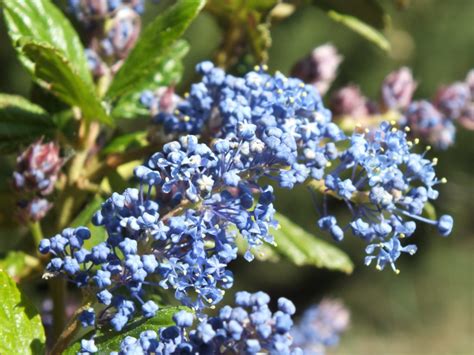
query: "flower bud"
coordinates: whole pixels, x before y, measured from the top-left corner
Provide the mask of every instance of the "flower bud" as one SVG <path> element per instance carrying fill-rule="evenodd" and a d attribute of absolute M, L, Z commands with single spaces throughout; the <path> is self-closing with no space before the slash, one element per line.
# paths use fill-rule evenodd
<path fill-rule="evenodd" d="M 317 47 L 306 57 L 297 62 L 292 69 L 292 75 L 299 78 L 305 82 L 315 86 L 321 95 L 325 95 L 336 76 L 338 67 L 342 61 L 343 57 L 338 53 L 336 48 L 331 44 L 326 44 Z"/>
<path fill-rule="evenodd" d="M 32 221 L 34 222 L 39 221 L 45 217 L 48 212 L 52 207 L 52 204 L 47 200 L 43 198 L 35 198 L 30 201 L 23 200 L 18 203 L 19 211 L 19 216 L 22 221 Z"/>
<path fill-rule="evenodd" d="M 108 7 L 109 0 L 69 0 L 69 6 L 71 10 L 80 22 L 88 23 L 94 20 L 102 19 L 106 17 L 109 13 L 109 5 Z"/>
<path fill-rule="evenodd" d="M 460 117 L 461 113 L 470 101 L 471 100 L 471 96 L 469 88 L 467 84 L 463 82 L 457 82 L 452 85 L 441 87 L 438 91 L 435 97 L 434 103 L 437 108 L 447 116 L 452 119 L 456 119 Z"/>
<path fill-rule="evenodd" d="M 176 95 L 174 87 L 170 86 L 171 87 L 159 87 L 155 92 L 149 91 L 144 91 L 140 98 L 141 103 L 150 110 L 151 115 L 154 116 L 161 112 L 166 113 L 172 113 L 176 108 L 178 103 L 182 100 L 180 96 Z"/>
<path fill-rule="evenodd" d="M 105 39 L 100 43 L 105 56 L 108 57 L 113 57 L 119 59 L 124 59 L 128 54 L 135 44 L 139 35 L 141 27 L 141 23 L 140 16 L 133 10 L 127 7 L 124 7 L 119 9 L 106 25 L 107 34 Z"/>
<path fill-rule="evenodd" d="M 94 50 L 90 49 L 86 49 L 85 51 L 86 57 L 88 63 L 89 69 L 94 77 L 95 78 L 99 77 L 104 75 L 106 71 L 107 70 L 106 65 Z"/>
<path fill-rule="evenodd" d="M 471 95 L 471 100 L 474 100 L 474 69 L 471 69 L 468 73 L 466 77 L 465 82 L 469 88 Z"/>
<path fill-rule="evenodd" d="M 359 87 L 355 85 L 350 85 L 340 89 L 333 93 L 331 97 L 330 103 L 330 107 L 332 111 L 335 116 L 340 116 L 347 115 L 355 117 L 362 117 L 366 116 L 370 113 L 369 108 L 369 104 L 367 98 L 364 96 L 362 94 Z"/>
<path fill-rule="evenodd" d="M 63 162 L 59 154 L 59 146 L 53 142 L 43 144 L 41 139 L 28 147 L 17 159 L 17 165 L 16 170 L 13 174 L 13 185 L 18 190 L 30 192 L 37 192 L 44 196 L 48 195 L 52 192 Z"/>
<path fill-rule="evenodd" d="M 434 105 L 427 101 L 423 100 L 424 101 L 416 101 L 409 105 L 405 113 L 404 119 L 401 122 L 402 126 L 408 126 L 413 137 L 418 137 L 442 149 L 446 148 L 454 143 L 455 129 L 452 120 L 445 117 L 443 115 Z"/>
<path fill-rule="evenodd" d="M 471 103 L 466 106 L 461 113 L 461 115 L 458 121 L 464 128 L 470 130 L 474 130 L 474 103 L 471 102 Z"/>
<path fill-rule="evenodd" d="M 405 109 L 410 104 L 414 92 L 418 84 L 414 80 L 410 69 L 406 67 L 403 67 L 398 70 L 392 72 L 384 79 L 381 90 L 382 102 L 387 109 Z"/>

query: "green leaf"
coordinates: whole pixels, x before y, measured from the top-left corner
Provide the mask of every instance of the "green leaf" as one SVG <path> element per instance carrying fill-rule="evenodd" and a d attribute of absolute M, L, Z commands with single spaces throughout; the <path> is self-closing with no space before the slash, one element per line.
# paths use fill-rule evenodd
<path fill-rule="evenodd" d="M 391 47 L 389 42 L 385 36 L 380 32 L 371 26 L 367 24 L 355 17 L 348 15 L 342 14 L 332 10 L 329 10 L 327 14 L 333 20 L 342 24 L 351 29 L 375 44 L 382 49 L 389 52 Z"/>
<path fill-rule="evenodd" d="M 133 88 L 132 92 L 121 97 L 118 103 L 111 112 L 112 117 L 117 118 L 134 119 L 142 117 L 149 117 L 150 111 L 140 103 L 140 97 L 144 90 L 154 90 L 159 87 L 175 85 L 180 82 L 184 67 L 183 68 L 182 59 L 187 53 L 189 49 L 189 44 L 184 40 L 177 40 L 172 46 L 165 56 L 157 63 L 154 71 L 149 73 L 150 77 L 142 79 L 141 83 Z"/>
<path fill-rule="evenodd" d="M 34 69 L 34 73 L 39 84 L 56 95 L 56 96 L 69 105 L 79 107 L 85 119 L 90 120 L 96 120 L 103 123 L 112 124 L 111 118 L 106 113 L 92 87 L 82 79 L 61 52 L 52 46 L 43 43 L 26 40 L 21 43 L 23 52 L 27 57 L 35 63 Z"/>
<path fill-rule="evenodd" d="M 386 14 L 384 10 L 377 0 L 349 0 L 351 1 L 343 0 L 313 0 L 313 4 L 321 8 L 326 11 L 334 11 L 338 13 L 355 17 L 361 21 L 377 29 L 385 29 L 390 23 L 390 18 L 388 14 Z"/>
<path fill-rule="evenodd" d="M 10 151 L 18 149 L 18 145 L 30 143 L 35 139 L 44 135 L 49 135 L 54 132 L 55 124 L 49 115 L 40 107 L 32 103 L 23 97 L 14 95 L 0 94 L 0 151 Z"/>
<path fill-rule="evenodd" d="M 2 305 L 0 308 L 0 354 L 41 354 L 44 350 L 45 336 L 44 331 L 39 314 L 33 305 L 17 287 L 15 283 L 8 275 L 5 271 L 0 271 L 0 298 Z"/>
<path fill-rule="evenodd" d="M 291 221 L 286 217 L 276 212 L 275 217 L 280 224 L 280 228 L 276 229 L 271 232 L 275 239 L 276 244 L 275 248 L 278 253 L 285 257 L 298 266 L 307 265 L 312 265 L 320 268 L 324 268 L 341 271 L 347 273 L 351 273 L 353 269 L 353 265 L 349 257 L 339 249 L 328 243 L 315 237 Z"/>
<path fill-rule="evenodd" d="M 124 63 L 116 75 L 107 93 L 108 98 L 112 98 L 129 93 L 142 79 L 151 77 L 158 66 L 172 46 L 181 36 L 193 20 L 201 10 L 205 4 L 205 0 L 178 0 L 175 4 L 153 20 L 145 29 Z"/>
<path fill-rule="evenodd" d="M 110 329 L 106 330 L 99 330 L 95 339 L 95 343 L 99 350 L 96 355 L 108 354 L 113 351 L 118 351 L 120 347 L 120 342 L 127 336 L 138 338 L 141 332 L 148 330 L 152 330 L 157 331 L 161 328 L 167 327 L 175 324 L 172 318 L 175 313 L 181 310 L 192 312 L 189 308 L 183 307 L 164 307 L 159 309 L 154 317 L 146 320 L 140 320 L 128 325 L 120 332 L 116 332 Z M 75 355 L 80 349 L 80 341 L 77 341 L 68 348 L 64 353 L 64 355 Z M 89 333 L 84 336 L 84 338 L 88 338 L 92 335 Z"/>
<path fill-rule="evenodd" d="M 37 258 L 27 254 L 21 251 L 12 251 L 7 254 L 5 258 L 0 260 L 0 269 L 5 271 L 12 278 L 17 282 L 26 276 L 34 269 L 40 266 L 40 262 Z"/>
<path fill-rule="evenodd" d="M 5 20 L 11 40 L 16 45 L 19 40 L 29 39 L 49 45 L 57 49 L 71 64 L 71 65 L 85 83 L 92 86 L 92 79 L 88 67 L 82 44 L 79 37 L 68 20 L 58 8 L 49 0 L 1 0 L 0 5 L 3 7 Z M 31 58 L 25 57 L 21 47 L 17 47 L 21 61 L 30 72 L 34 73 L 34 64 Z"/>
<path fill-rule="evenodd" d="M 148 142 L 146 138 L 148 133 L 145 131 L 138 131 L 122 135 L 115 138 L 101 151 L 102 154 L 119 153 L 123 152 L 133 145 L 140 147 L 146 146 Z"/>

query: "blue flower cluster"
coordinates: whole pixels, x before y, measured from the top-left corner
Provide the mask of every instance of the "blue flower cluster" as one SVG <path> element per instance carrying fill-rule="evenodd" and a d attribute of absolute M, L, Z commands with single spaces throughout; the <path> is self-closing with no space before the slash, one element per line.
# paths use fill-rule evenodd
<path fill-rule="evenodd" d="M 433 161 L 411 151 L 411 144 L 404 133 L 385 123 L 376 131 L 370 134 L 355 133 L 348 139 L 333 122 L 313 87 L 279 74 L 272 76 L 259 69 L 240 78 L 227 75 L 207 61 L 197 66 L 204 79 L 193 86 L 187 98 L 179 103 L 174 113 L 159 112 L 157 118 L 170 133 L 199 133 L 209 144 L 199 143 L 197 136 L 189 135 L 164 145 L 162 151 L 152 155 L 146 163 L 136 168 L 134 174 L 140 185 L 112 195 L 94 216 L 93 223 L 104 228 L 108 234 L 106 240 L 88 250 L 82 246 L 91 233 L 84 227 L 66 229 L 59 235 L 40 243 L 40 252 L 55 255 L 47 267 L 48 273 L 65 275 L 80 287 L 90 287 L 106 309 L 98 315 L 87 309 L 81 316 L 83 326 L 94 326 L 109 323 L 116 330 L 121 330 L 133 317 L 153 317 L 159 307 L 149 297 L 155 287 L 173 290 L 177 300 L 195 310 L 201 318 L 206 308 L 213 307 L 222 300 L 225 290 L 232 286 L 234 278 L 227 265 L 237 257 L 236 237 L 239 233 L 249 245 L 244 257 L 253 260 L 252 249 L 264 243 L 274 243 L 269 228 L 275 227 L 272 186 L 263 184 L 263 178 L 275 181 L 280 187 L 291 188 L 296 184 L 316 185 L 325 195 L 322 215 L 317 224 L 340 241 L 348 228 L 369 243 L 367 264 L 376 259 L 377 268 L 382 269 L 389 263 L 396 272 L 395 261 L 402 252 L 415 253 L 415 245 L 402 246 L 399 240 L 414 233 L 416 220 L 435 224 L 442 235 L 450 234 L 453 218 L 443 215 L 439 221 L 431 221 L 421 216 L 424 205 L 438 196 L 435 186 L 443 181 L 436 178 Z M 328 212 L 326 201 L 329 194 L 344 200 L 352 213 L 352 220 L 345 226 Z M 268 346 L 260 341 L 252 349 Z"/>
<path fill-rule="evenodd" d="M 306 310 L 297 324 L 292 329 L 290 334 L 293 338 L 294 345 L 302 349 L 304 355 L 324 355 L 327 347 L 335 346 L 339 341 L 341 333 L 345 331 L 349 324 L 350 318 L 349 311 L 345 308 L 343 304 L 336 300 L 325 299 L 317 305 L 313 306 Z"/>
<path fill-rule="evenodd" d="M 425 204 L 438 197 L 437 185 L 445 182 L 445 179 L 437 178 L 434 170 L 437 160 L 427 160 L 424 155 L 413 152 L 413 143 L 407 140 L 406 133 L 385 122 L 381 124 L 380 128 L 371 132 L 355 133 L 350 137 L 348 148 L 341 151 L 338 164 L 324 178 L 324 193 L 332 195 L 344 201 L 351 212 L 351 221 L 342 227 L 335 217 L 328 213 L 327 202 L 325 198 L 322 216 L 318 222 L 321 229 L 328 230 L 337 241 L 344 237 L 344 230 L 350 228 L 353 234 L 370 243 L 365 251 L 370 255 L 366 257 L 366 264 L 370 264 L 375 258 L 377 268 L 382 269 L 388 264 L 398 273 L 395 262 L 402 252 L 413 254 L 417 251 L 415 245 L 402 246 L 400 240 L 413 234 L 416 228 L 416 221 L 425 222 L 436 226 L 441 236 L 450 235 L 453 223 L 452 217 L 443 214 L 438 221 L 430 220 L 422 216 Z"/>
<path fill-rule="evenodd" d="M 226 306 L 222 307 L 217 316 L 200 320 L 196 326 L 191 329 L 194 318 L 192 314 L 185 311 L 180 311 L 174 315 L 175 326 L 160 329 L 159 335 L 154 331 L 146 331 L 141 333 L 138 339 L 131 337 L 126 337 L 122 342 L 118 354 L 122 355 L 129 354 L 253 354 L 261 353 L 280 354 L 302 354 L 301 350 L 292 346 L 292 338 L 289 332 L 293 325 L 292 316 L 295 312 L 295 307 L 292 302 L 285 298 L 279 298 L 278 303 L 278 311 L 273 314 L 268 305 L 270 298 L 266 293 L 262 292 L 251 294 L 247 292 L 237 292 L 235 298 L 236 307 Z"/>

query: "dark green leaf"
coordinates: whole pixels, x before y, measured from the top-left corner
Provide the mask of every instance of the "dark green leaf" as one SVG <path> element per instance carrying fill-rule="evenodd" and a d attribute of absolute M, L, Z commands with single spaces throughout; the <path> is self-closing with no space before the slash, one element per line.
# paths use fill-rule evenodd
<path fill-rule="evenodd" d="M 45 335 L 40 316 L 36 309 L 23 293 L 20 292 L 15 283 L 8 275 L 5 271 L 0 271 L 0 298 L 2 305 L 0 308 L 0 354 L 40 354 L 44 351 Z"/>
<path fill-rule="evenodd" d="M 147 142 L 147 131 L 137 131 L 122 135 L 115 138 L 101 151 L 102 154 L 106 154 L 123 152 L 133 145 L 140 147 L 146 146 Z"/>
<path fill-rule="evenodd" d="M 49 115 L 40 107 L 20 96 L 0 94 L 0 150 L 5 151 L 18 149 L 18 145 L 29 143 L 35 139 L 42 136 L 51 134 L 55 130 L 55 125 Z"/>
<path fill-rule="evenodd" d="M 37 258 L 27 254 L 21 251 L 10 251 L 6 256 L 6 257 L 0 260 L 0 269 L 5 271 L 11 277 L 17 282 L 24 277 L 30 274 L 31 271 L 39 266 L 40 266 L 40 262 Z"/>
<path fill-rule="evenodd" d="M 280 224 L 280 228 L 272 231 L 276 244 L 276 251 L 297 265 L 312 265 L 321 268 L 342 271 L 346 273 L 351 273 L 353 269 L 353 264 L 347 255 L 339 249 L 328 243 L 315 237 L 291 221 L 286 217 L 278 213 L 274 216 Z"/>
<path fill-rule="evenodd" d="M 377 29 L 385 29 L 390 22 L 389 14 L 388 16 L 377 0 L 349 0 L 351 1 L 343 0 L 313 0 L 313 3 L 326 11 L 334 11 L 338 13 L 355 17 L 361 21 Z"/>
<path fill-rule="evenodd" d="M 389 51 L 391 47 L 389 42 L 384 35 L 373 27 L 369 25 L 355 17 L 348 15 L 342 14 L 332 10 L 329 10 L 327 14 L 333 20 L 342 24 L 351 29 L 375 44 L 385 51 Z"/>
<path fill-rule="evenodd" d="M 0 3 L 4 10 L 4 15 L 10 37 L 15 45 L 20 40 L 24 40 L 25 38 L 50 45 L 58 50 L 71 64 L 71 65 L 85 83 L 92 86 L 92 81 L 85 56 L 84 49 L 78 36 L 74 29 L 68 20 L 58 8 L 49 0 L 2 0 Z M 20 54 L 20 59 L 28 70 L 32 73 L 34 72 L 34 64 L 31 58 L 25 57 L 22 53 L 22 48 L 16 47 Z"/>
<path fill-rule="evenodd" d="M 79 107 L 85 119 L 90 120 L 96 120 L 101 122 L 111 124 L 111 119 L 106 113 L 93 89 L 93 87 L 83 81 L 71 64 L 62 54 L 60 51 L 49 45 L 42 43 L 30 41 L 22 41 L 21 46 L 24 54 L 35 63 L 35 67 L 34 72 L 39 84 L 56 95 L 60 99 L 70 105 Z"/>
<path fill-rule="evenodd" d="M 169 86 L 177 84 L 181 79 L 183 71 L 183 65 L 181 60 L 185 56 L 189 49 L 188 43 L 184 40 L 178 40 L 173 45 L 164 58 L 157 63 L 154 71 L 149 73 L 149 77 L 143 79 L 139 85 L 133 87 L 133 92 L 121 97 L 118 103 L 112 111 L 111 115 L 116 118 L 134 119 L 144 117 L 149 117 L 150 111 L 140 103 L 140 96 L 144 90 L 154 90 L 162 86 Z"/>
<path fill-rule="evenodd" d="M 151 77 L 159 64 L 166 56 L 171 47 L 181 36 L 205 4 L 205 0 L 178 0 L 176 4 L 157 17 L 144 30 L 138 41 L 126 60 L 116 75 L 107 93 L 108 98 L 112 98 L 129 93 L 142 80 Z"/>
<path fill-rule="evenodd" d="M 128 325 L 122 332 L 116 332 L 112 330 L 100 330 L 95 338 L 95 343 L 99 350 L 96 355 L 108 354 L 112 351 L 118 351 L 120 347 L 120 342 L 127 336 L 138 338 L 141 332 L 148 330 L 152 330 L 157 331 L 161 328 L 167 327 L 175 324 L 172 318 L 175 313 L 181 310 L 192 312 L 189 308 L 183 307 L 163 307 L 156 313 L 155 317 L 145 320 L 140 320 Z M 80 349 L 80 340 L 71 345 L 64 353 L 64 355 L 75 355 Z M 89 338 L 91 334 L 87 334 L 85 338 Z"/>

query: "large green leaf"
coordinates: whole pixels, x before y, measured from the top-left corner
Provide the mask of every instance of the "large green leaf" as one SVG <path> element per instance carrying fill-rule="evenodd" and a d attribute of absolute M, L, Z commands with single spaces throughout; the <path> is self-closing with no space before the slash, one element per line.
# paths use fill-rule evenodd
<path fill-rule="evenodd" d="M 45 340 L 45 335 L 40 316 L 35 308 L 25 295 L 20 292 L 15 283 L 5 271 L 0 271 L 0 299 L 2 303 L 0 310 L 0 354 L 39 354 L 43 353 Z"/>
<path fill-rule="evenodd" d="M 20 96 L 0 94 L 0 151 L 10 151 L 18 149 L 18 145 L 29 143 L 35 139 L 42 136 L 51 134 L 55 128 L 55 124 L 49 115 L 40 107 Z"/>
<path fill-rule="evenodd" d="M 144 90 L 154 90 L 162 86 L 176 85 L 181 79 L 183 68 L 182 59 L 189 50 L 189 44 L 184 40 L 177 40 L 172 46 L 165 56 L 156 63 L 156 67 L 154 71 L 149 73 L 149 77 L 142 80 L 137 86 L 133 87 L 133 92 L 127 94 L 120 98 L 119 102 L 114 107 L 111 114 L 114 118 L 134 119 L 142 117 L 149 117 L 150 111 L 140 103 L 140 97 Z"/>
<path fill-rule="evenodd" d="M 68 20 L 58 8 L 49 0 L 2 0 L 0 3 L 4 10 L 4 16 L 10 37 L 15 45 L 17 45 L 18 41 L 26 38 L 50 45 L 58 50 L 71 64 L 71 65 L 85 83 L 92 86 L 92 81 L 85 56 L 84 49 L 78 36 L 74 29 Z M 20 55 L 20 59 L 27 69 L 32 73 L 34 72 L 34 64 L 31 59 L 23 55 L 21 47 L 17 47 Z"/>
<path fill-rule="evenodd" d="M 21 251 L 12 251 L 7 254 L 5 258 L 0 259 L 0 269 L 5 271 L 11 277 L 17 282 L 27 275 L 29 275 L 32 270 L 39 267 L 40 263 L 39 259 L 33 256 L 27 254 Z"/>
<path fill-rule="evenodd" d="M 128 325 L 120 332 L 116 332 L 110 329 L 108 330 L 99 330 L 96 337 L 94 338 L 95 343 L 99 350 L 96 355 L 108 354 L 113 351 L 118 351 L 120 347 L 120 342 L 127 336 L 138 338 L 141 332 L 148 330 L 152 330 L 157 331 L 161 328 L 167 327 L 175 324 L 172 318 L 175 313 L 181 310 L 192 312 L 189 308 L 183 307 L 164 307 L 159 309 L 154 317 L 146 320 L 140 320 Z M 77 341 L 68 348 L 64 353 L 64 355 L 75 355 L 80 349 L 80 341 Z M 84 338 L 88 338 L 92 335 L 89 333 L 84 336 Z"/>
<path fill-rule="evenodd" d="M 349 1 L 343 0 L 312 0 L 313 4 L 324 10 L 331 19 L 344 25 L 374 43 L 382 49 L 387 51 L 390 50 L 390 43 L 380 31 L 386 28 L 390 23 L 390 17 L 379 4 L 377 0 L 353 0 Z"/>
<path fill-rule="evenodd" d="M 299 226 L 294 223 L 286 217 L 277 213 L 275 216 L 281 227 L 271 231 L 276 243 L 276 251 L 297 265 L 312 265 L 321 268 L 342 271 L 346 273 L 351 273 L 353 269 L 353 265 L 349 257 L 339 249 L 328 243 L 317 238 L 309 233 Z"/>
<path fill-rule="evenodd" d="M 181 36 L 203 7 L 206 0 L 178 0 L 177 3 L 155 18 L 145 29 L 124 63 L 116 75 L 107 93 L 108 98 L 113 98 L 128 93 L 144 79 L 148 78 L 155 72 L 158 65 L 165 57 L 172 46 Z"/>
<path fill-rule="evenodd" d="M 25 40 L 20 43 L 23 52 L 31 61 L 35 63 L 34 70 L 35 77 L 40 85 L 49 90 L 66 103 L 72 106 L 76 106 L 80 108 L 84 118 L 88 120 L 96 120 L 101 122 L 110 124 L 112 122 L 110 117 L 106 113 L 92 87 L 81 78 L 78 73 L 61 51 L 47 44 L 28 40 Z"/>

